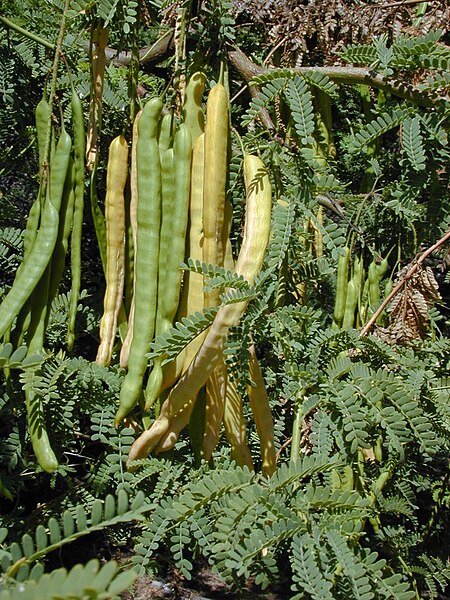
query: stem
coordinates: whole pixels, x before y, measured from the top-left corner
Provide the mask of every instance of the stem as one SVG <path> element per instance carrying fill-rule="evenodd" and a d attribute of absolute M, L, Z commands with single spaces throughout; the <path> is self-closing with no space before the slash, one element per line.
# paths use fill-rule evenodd
<path fill-rule="evenodd" d="M 292 69 L 293 72 L 301 74 L 317 72 L 327 76 L 336 83 L 355 85 L 362 84 L 381 90 L 414 103 L 418 106 L 430 107 L 438 105 L 443 99 L 448 100 L 447 96 L 434 98 L 415 89 L 403 89 L 400 83 L 395 82 L 366 68 L 346 66 L 333 66 L 321 67 L 311 66 Z M 239 48 L 236 47 L 228 52 L 228 58 L 231 63 L 248 84 L 254 76 L 270 72 L 271 69 L 260 66 L 251 61 Z M 173 29 L 165 34 L 152 46 L 139 50 L 140 64 L 148 62 L 158 62 L 166 58 L 173 44 Z M 128 65 L 131 59 L 131 52 L 119 52 L 111 48 L 105 48 L 107 61 L 119 65 Z M 266 115 L 268 129 L 274 129 L 273 123 Z M 83 46 L 87 51 L 89 47 L 89 42 L 84 42 Z M 254 85 L 250 85 L 250 92 L 254 95 Z M 414 0 L 415 4 L 421 0 Z"/>
<path fill-rule="evenodd" d="M 236 128 L 232 127 L 231 129 L 232 129 L 238 140 L 239 144 L 241 148 L 242 154 L 244 157 L 246 154 L 245 149 L 241 135 L 239 133 Z"/>
<path fill-rule="evenodd" d="M 360 333 L 361 337 L 367 335 L 374 324 L 380 315 L 389 303 L 416 271 L 426 258 L 444 244 L 450 239 L 450 229 L 440 240 L 420 255 L 406 274 L 397 284 L 375 312 L 370 319 L 362 329 Z"/>
<path fill-rule="evenodd" d="M 0 16 L 0 22 L 6 27 L 15 31 L 21 35 L 53 51 L 55 50 L 55 45 L 47 40 L 23 28 L 4 16 Z"/>
<path fill-rule="evenodd" d="M 139 0 L 137 9 L 138 15 L 133 28 L 134 33 L 132 42 L 131 57 L 128 74 L 129 80 L 130 115 L 130 122 L 132 128 L 134 121 L 138 109 L 139 95 L 138 97 L 139 74 L 139 53 L 137 45 L 137 41 L 139 33 L 139 29 L 141 10 L 141 3 Z"/>
<path fill-rule="evenodd" d="M 276 463 L 279 460 L 282 453 L 292 442 L 292 437 L 290 437 L 284 442 L 277 452 L 276 459 Z"/>
<path fill-rule="evenodd" d="M 219 84 L 224 85 L 225 64 L 225 62 L 222 58 L 220 65 L 219 79 L 218 82 Z"/>
<path fill-rule="evenodd" d="M 59 60 L 61 55 L 66 21 L 66 13 L 69 9 L 70 4 L 70 0 L 65 0 L 64 4 L 63 13 L 61 19 L 59 32 L 56 44 L 52 70 L 50 92 L 48 101 L 50 117 L 47 126 L 47 131 L 44 155 L 44 165 L 48 165 L 50 152 L 52 123 L 51 120 L 52 109 L 53 111 L 54 98 L 56 95 L 56 89 L 58 68 Z M 42 171 L 42 179 L 45 187 L 48 175 L 48 169 L 44 168 Z M 64 126 L 62 121 L 62 127 Z"/>
<path fill-rule="evenodd" d="M 91 76 L 89 114 L 89 123 L 87 132 L 86 149 L 87 168 L 90 174 L 96 171 L 98 161 L 99 143 L 99 139 L 102 123 L 102 98 L 104 82 L 104 76 L 106 60 L 105 53 L 108 37 L 108 29 L 98 25 L 91 29 L 90 54 Z"/>

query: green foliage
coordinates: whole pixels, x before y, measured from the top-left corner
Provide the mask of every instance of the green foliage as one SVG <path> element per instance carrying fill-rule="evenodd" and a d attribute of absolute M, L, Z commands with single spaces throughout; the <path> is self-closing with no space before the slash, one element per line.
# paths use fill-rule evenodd
<path fill-rule="evenodd" d="M 305 81 L 300 77 L 295 77 L 289 81 L 287 91 L 287 96 L 293 120 L 294 120 L 296 133 L 302 146 L 308 146 L 312 144 L 312 134 L 315 128 L 314 113 L 311 94 Z"/>
<path fill-rule="evenodd" d="M 88 480 L 96 495 L 101 495 L 110 489 L 124 490 L 132 494 L 134 479 L 132 474 L 126 470 L 126 462 L 129 450 L 134 440 L 133 429 L 125 427 L 117 431 L 113 424 L 114 413 L 111 409 L 97 407 L 91 418 L 92 441 L 101 443 L 105 450 L 103 459 L 99 460 L 88 476 Z"/>
<path fill-rule="evenodd" d="M 152 553 L 166 540 L 181 572 L 188 578 L 193 567 L 191 560 L 199 553 L 209 555 L 211 563 L 226 580 L 237 586 L 251 574 L 263 589 L 278 576 L 277 553 L 288 554 L 293 572 L 293 591 L 307 593 L 316 598 L 341 598 L 346 582 L 351 586 L 351 597 L 386 598 L 391 594 L 404 600 L 415 596 L 402 574 L 393 574 L 375 552 L 360 549 L 355 543 L 360 534 L 360 524 L 368 515 L 368 503 L 355 492 L 333 490 L 319 483 L 321 475 L 339 466 L 338 462 L 306 457 L 288 466 L 281 466 L 276 475 L 269 481 L 260 480 L 246 470 L 224 466 L 213 471 L 195 473 L 188 486 L 158 506 L 145 526 L 137 547 L 135 560 L 141 569 L 148 566 Z"/>
<path fill-rule="evenodd" d="M 117 498 L 108 494 L 103 501 L 98 499 L 93 502 L 89 515 L 83 506 L 79 505 L 70 510 L 64 512 L 59 523 L 54 517 L 50 518 L 47 528 L 40 524 L 36 529 L 34 538 L 27 533 L 22 536 L 20 543 L 14 542 L 5 550 L 2 559 L 2 567 L 8 576 L 16 576 L 18 581 L 22 581 L 29 576 L 29 566 L 38 561 L 44 556 L 81 537 L 119 523 L 141 520 L 142 514 L 146 509 L 144 503 L 145 497 L 143 493 L 138 494 L 130 503 L 125 490 L 119 490 Z"/>
<path fill-rule="evenodd" d="M 269 80 L 264 82 L 265 84 L 261 89 L 261 93 L 253 98 L 250 106 L 242 121 L 242 126 L 247 126 L 250 122 L 254 120 L 263 109 L 268 107 L 286 86 L 287 81 L 285 77 L 279 76 L 276 70 L 271 76 L 267 78 Z"/>
<path fill-rule="evenodd" d="M 17 600 L 25 596 L 31 600 L 53 600 L 57 598 L 63 600 L 82 600 L 87 597 L 98 600 L 116 600 L 120 598 L 120 593 L 128 589 L 135 579 L 135 573 L 128 571 L 120 573 L 116 561 L 110 561 L 100 566 L 99 560 L 93 559 L 85 565 L 78 564 L 68 572 L 65 568 L 58 569 L 48 574 L 39 575 L 36 571 L 32 572 L 30 579 L 25 583 L 19 583 L 9 589 L 0 591 L 0 600 Z"/>
<path fill-rule="evenodd" d="M 102 290 L 91 223 L 85 220 L 83 280 L 86 286 L 79 305 L 79 344 L 73 356 L 63 353 L 68 299 L 65 279 L 50 309 L 45 354 L 26 357 L 26 346 L 15 347 L 6 339 L 0 348 L 0 495 L 5 507 L 0 518 L 0 559 L 3 571 L 0 598 L 115 598 L 131 584 L 136 572 L 158 573 L 161 554 L 186 580 L 192 577 L 202 559 L 231 586 L 242 589 L 250 578 L 259 589 L 290 585 L 293 598 L 438 598 L 450 584 L 447 562 L 450 507 L 448 458 L 450 435 L 448 326 L 444 310 L 436 305 L 428 315 L 431 325 L 422 339 L 393 347 L 387 328 L 361 339 L 357 330 L 343 331 L 331 325 L 336 286 L 336 264 L 346 245 L 365 265 L 389 255 L 388 277 L 394 279 L 396 269 L 441 237 L 450 222 L 448 174 L 448 50 L 439 31 L 417 37 L 401 34 L 390 41 L 388 35 L 342 49 L 342 60 L 369 68 L 374 76 L 387 77 L 394 91 L 343 87 L 317 70 L 272 69 L 250 82 L 258 91 L 247 104 L 238 95 L 232 104 L 231 123 L 240 127 L 243 148 L 263 157 L 274 189 L 271 235 L 263 268 L 253 286 L 231 271 L 189 260 L 181 267 L 205 276 L 205 290 L 222 289 L 221 303 L 250 301 L 246 314 L 224 343 L 227 366 L 243 397 L 249 449 L 259 473 L 259 442 L 247 399 L 250 345 L 254 344 L 268 390 L 279 460 L 277 473 L 270 480 L 230 463 L 228 446 L 220 441 L 211 463 L 196 469 L 184 433 L 168 458 L 153 456 L 139 462 L 132 473 L 125 468 L 129 450 L 142 426 L 133 412 L 125 427 L 115 428 L 113 422 L 124 372 L 117 365 L 117 347 L 111 368 L 94 364 Z M 173 22 L 187 34 L 186 55 L 166 58 L 137 77 L 150 95 L 175 84 L 186 63 L 189 71 L 202 66 L 213 83 L 229 44 L 237 39 L 232 2 L 182 3 L 172 15 L 167 2 L 144 3 L 142 16 L 134 0 L 88 2 L 72 0 L 64 49 L 76 90 L 86 99 L 89 94 L 89 61 L 86 49 L 91 27 L 100 21 L 110 28 L 110 45 L 119 51 L 151 45 Z M 35 134 L 32 112 L 43 91 L 53 57 L 49 48 L 26 35 L 0 29 L 0 150 L 2 183 L 0 244 L 1 294 L 6 293 L 21 258 L 24 216 L 37 188 Z M 98 531 L 110 541 L 134 546 L 133 569 L 118 575 L 115 563 L 78 565 L 70 570 L 50 570 L 53 554 Z M 130 83 L 129 67 L 108 64 L 106 71 L 98 191 L 102 200 L 105 149 L 110 139 L 126 128 Z M 50 477 L 37 466 L 25 425 L 24 388 L 34 390 L 40 419 L 45 419 L 61 467 Z M 212 324 L 217 307 L 182 319 L 152 343 L 147 358 L 173 359 L 187 344 Z M 245 206 L 241 150 L 233 130 L 227 193 L 234 209 L 231 237 L 235 256 L 239 252 Z M 63 9 L 60 1 L 39 5 L 17 2 L 17 22 L 53 43 L 56 37 L 55 11 Z M 57 106 L 69 124 L 70 76 L 61 68 L 57 80 Z M 359 299 L 357 327 L 364 323 L 364 289 Z M 264 109 L 273 123 L 269 131 L 258 122 Z"/>
<path fill-rule="evenodd" d="M 388 46 L 388 39 L 387 35 L 374 39 L 370 45 L 349 45 L 341 53 L 342 58 L 351 63 L 369 65 L 373 68 L 381 67 L 386 74 L 390 74 L 393 70 L 412 71 L 423 68 L 442 70 L 446 70 L 449 57 L 449 50 L 444 44 L 439 42 L 442 35 L 442 31 L 431 31 L 422 36 L 414 37 L 403 34 L 395 38 L 392 44 Z"/>
<path fill-rule="evenodd" d="M 416 117 L 403 120 L 402 135 L 402 139 L 407 158 L 414 170 L 420 171 L 425 169 L 426 158 L 420 126 L 420 119 L 417 115 Z"/>
<path fill-rule="evenodd" d="M 14 350 L 12 343 L 6 343 L 1 347 L 0 354 L 0 368 L 15 369 L 19 368 L 24 369 L 28 368 L 39 367 L 44 357 L 38 354 L 30 356 L 26 356 L 27 352 L 27 346 L 21 346 Z"/>
<path fill-rule="evenodd" d="M 212 308 L 206 309 L 202 312 L 197 312 L 189 317 L 184 317 L 172 327 L 167 330 L 164 334 L 157 336 L 151 344 L 151 351 L 148 358 L 153 358 L 157 356 L 167 355 L 167 359 L 163 362 L 167 362 L 179 354 L 179 353 L 188 343 L 194 339 L 211 325 L 219 308 Z"/>

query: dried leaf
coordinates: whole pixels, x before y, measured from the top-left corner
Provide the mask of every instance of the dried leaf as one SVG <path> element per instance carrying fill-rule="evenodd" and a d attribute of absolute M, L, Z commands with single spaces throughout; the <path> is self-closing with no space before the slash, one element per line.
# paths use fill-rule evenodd
<path fill-rule="evenodd" d="M 387 310 L 389 317 L 389 325 L 383 330 L 377 329 L 377 334 L 385 340 L 396 343 L 405 343 L 411 340 L 425 337 L 429 328 L 429 309 L 437 302 L 441 300 L 438 284 L 431 268 L 419 265 L 411 276 L 409 274 L 415 262 L 407 265 L 400 271 L 394 284 L 397 285 L 399 281 L 403 280 L 404 285 L 392 300 Z"/>

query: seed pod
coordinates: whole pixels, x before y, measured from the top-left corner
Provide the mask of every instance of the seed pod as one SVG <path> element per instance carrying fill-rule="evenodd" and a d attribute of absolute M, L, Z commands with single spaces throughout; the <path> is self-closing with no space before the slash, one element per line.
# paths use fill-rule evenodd
<path fill-rule="evenodd" d="M 58 462 L 50 443 L 43 411 L 42 398 L 28 385 L 25 389 L 25 401 L 28 429 L 34 453 L 40 465 L 45 472 L 52 473 L 58 468 Z M 49 307 L 48 302 L 48 290 L 50 278 L 50 267 L 47 267 L 41 279 L 34 290 L 31 305 L 31 317 L 26 339 L 27 349 L 27 356 L 42 352 Z"/>
<path fill-rule="evenodd" d="M 227 373 L 223 353 L 218 361 L 216 367 L 209 377 L 206 382 L 205 424 L 205 429 L 203 439 L 203 454 L 206 461 L 210 460 L 219 440 L 220 431 L 223 420 L 225 409 L 227 382 Z"/>
<path fill-rule="evenodd" d="M 55 155 L 50 164 L 50 174 L 40 228 L 28 262 L 39 259 L 42 264 L 46 263 L 41 276 L 32 291 L 30 300 L 30 323 L 26 334 L 27 356 L 42 352 L 51 299 L 49 295 L 49 289 L 52 260 L 51 256 L 47 259 L 44 249 L 49 250 L 48 246 L 41 245 L 41 236 L 47 235 L 53 251 L 58 241 L 67 231 L 64 221 L 65 215 L 61 216 L 61 227 L 58 212 L 61 208 L 66 210 L 69 203 L 67 196 L 71 193 L 71 175 L 66 176 L 70 159 L 71 141 L 67 133 L 63 130 Z M 51 473 L 57 469 L 58 462 L 51 446 L 43 414 L 42 398 L 30 387 L 26 387 L 25 392 L 25 400 L 28 428 L 34 452 L 37 459 L 44 471 Z M 42 254 L 37 255 L 37 250 L 41 250 Z M 63 194 L 67 198 L 63 202 Z M 52 259 L 57 260 L 55 254 Z M 37 276 L 37 263 L 35 274 Z M 23 272 L 28 271 L 24 267 Z"/>
<path fill-rule="evenodd" d="M 72 158 L 70 158 L 63 194 L 60 212 L 59 226 L 57 239 L 51 263 L 49 288 L 48 293 L 48 305 L 50 307 L 58 292 L 58 289 L 61 282 L 65 267 L 66 257 L 69 245 L 69 237 L 72 229 L 74 206 L 75 197 L 74 182 L 74 166 Z"/>
<path fill-rule="evenodd" d="M 184 260 L 185 252 L 185 243 L 189 206 L 191 157 L 192 151 L 191 135 L 186 125 L 182 124 L 174 136 L 173 157 L 173 176 L 174 188 L 171 194 L 168 190 L 169 197 L 163 193 L 159 270 L 157 315 L 156 320 L 157 330 L 156 335 L 163 333 L 172 326 L 178 307 L 180 295 L 182 275 L 179 264 Z M 155 360 L 154 368 L 150 375 L 145 397 L 145 410 L 148 410 L 159 396 L 163 379 L 162 358 Z"/>
<path fill-rule="evenodd" d="M 160 158 L 162 163 L 163 157 L 165 152 L 172 147 L 174 130 L 175 125 L 173 115 L 170 111 L 164 115 L 161 120 L 159 128 L 158 138 L 158 142 L 160 153 Z"/>
<path fill-rule="evenodd" d="M 146 354 L 154 334 L 157 300 L 157 289 L 161 203 L 161 175 L 159 149 L 157 139 L 158 124 L 162 105 L 161 99 L 153 98 L 146 103 L 138 124 L 137 161 L 138 207 L 138 226 L 135 271 L 135 311 L 133 325 L 133 336 L 130 349 L 128 372 L 122 385 L 119 402 L 119 406 L 115 419 L 116 427 L 134 407 L 142 396 L 142 383 L 147 364 Z"/>
<path fill-rule="evenodd" d="M 170 283 L 166 275 L 169 269 L 171 240 L 173 236 L 172 227 L 174 219 L 175 195 L 174 153 L 172 147 L 163 153 L 161 164 L 162 196 L 161 215 L 161 223 L 158 274 L 159 272 L 157 308 L 155 328 L 155 336 L 162 335 L 171 325 L 165 314 L 163 305 L 164 299 L 168 292 Z M 156 357 L 152 369 L 149 375 L 145 392 L 145 411 L 147 412 L 160 395 L 163 379 L 162 357 Z"/>
<path fill-rule="evenodd" d="M 186 87 L 182 115 L 183 121 L 188 127 L 191 133 L 192 139 L 193 145 L 197 139 L 204 131 L 204 118 L 202 104 L 202 98 L 205 87 L 206 77 L 204 73 L 200 72 L 195 72 L 190 78 Z"/>
<path fill-rule="evenodd" d="M 276 468 L 276 454 L 274 438 L 274 426 L 267 392 L 259 364 L 257 359 L 255 347 L 251 345 L 250 352 L 249 375 L 255 386 L 247 385 L 247 391 L 254 418 L 255 423 L 260 442 L 260 451 L 262 459 L 262 473 L 270 477 L 274 472 Z"/>
<path fill-rule="evenodd" d="M 345 310 L 348 281 L 348 273 L 350 257 L 350 249 L 345 246 L 343 253 L 339 255 L 337 268 L 336 291 L 334 313 L 334 320 L 339 326 L 343 318 Z"/>
<path fill-rule="evenodd" d="M 194 144 L 192 156 L 190 201 L 189 210 L 189 230 L 187 255 L 195 261 L 203 261 L 203 199 L 204 177 L 204 134 L 202 134 Z M 186 306 L 185 310 L 186 316 L 193 314 L 198 311 L 202 311 L 204 307 L 203 275 L 187 271 L 184 276 L 182 301 Z M 182 371 L 186 370 L 203 342 L 206 332 L 196 337 L 184 350 L 183 365 Z"/>
<path fill-rule="evenodd" d="M 243 401 L 233 381 L 228 378 L 226 389 L 226 394 L 225 407 L 223 419 L 226 435 L 231 447 L 231 457 L 239 467 L 247 466 L 250 471 L 254 469 L 252 458 L 246 440 L 246 426 L 243 413 Z"/>
<path fill-rule="evenodd" d="M 203 261 L 207 264 L 223 265 L 224 252 L 223 243 L 223 231 L 226 189 L 227 160 L 228 146 L 228 98 L 226 90 L 222 84 L 216 84 L 210 91 L 207 102 L 206 115 L 205 137 L 203 223 L 204 238 L 203 243 Z M 220 289 L 205 293 L 205 307 L 217 306 L 219 303 Z"/>
<path fill-rule="evenodd" d="M 73 121 L 74 141 L 75 196 L 74 201 L 73 223 L 70 246 L 71 276 L 71 289 L 69 295 L 70 299 L 68 311 L 67 332 L 67 346 L 69 351 L 72 350 L 75 340 L 75 328 L 81 284 L 81 260 L 82 234 L 84 211 L 84 194 L 85 190 L 84 177 L 85 145 L 84 119 L 81 101 L 75 90 L 72 90 L 72 96 L 71 101 Z"/>
<path fill-rule="evenodd" d="M 136 116 L 133 125 L 130 176 L 130 201 L 129 214 L 133 251 L 133 288 L 131 304 L 128 319 L 128 327 L 126 336 L 123 342 L 120 354 L 120 366 L 124 368 L 128 366 L 129 353 L 133 332 L 133 328 L 135 308 L 135 277 L 134 277 L 137 243 L 137 211 L 138 201 L 137 178 L 137 165 L 136 154 L 138 135 L 138 121 L 143 111 L 139 111 Z"/>
<path fill-rule="evenodd" d="M 352 278 L 348 283 L 346 301 L 344 316 L 342 322 L 342 328 L 348 330 L 354 327 L 355 313 L 356 308 L 358 303 L 358 287 L 356 281 Z"/>
<path fill-rule="evenodd" d="M 59 213 L 69 160 L 72 143 L 69 135 L 63 130 L 51 165 L 49 183 L 49 192 L 44 205 L 39 230 L 28 260 L 24 264 L 13 285 L 0 305 L 0 339 L 11 326 L 13 321 L 32 293 L 48 266 L 56 243 L 58 233 Z"/>
<path fill-rule="evenodd" d="M 97 354 L 96 362 L 101 365 L 106 366 L 110 365 L 116 332 L 118 314 L 121 306 L 123 297 L 125 262 L 125 202 L 124 193 L 128 172 L 128 146 L 124 136 L 120 135 L 113 140 L 110 145 L 107 169 L 105 208 L 106 231 L 107 235 L 106 256 L 106 288 L 104 298 L 104 310 L 100 325 L 100 343 Z"/>

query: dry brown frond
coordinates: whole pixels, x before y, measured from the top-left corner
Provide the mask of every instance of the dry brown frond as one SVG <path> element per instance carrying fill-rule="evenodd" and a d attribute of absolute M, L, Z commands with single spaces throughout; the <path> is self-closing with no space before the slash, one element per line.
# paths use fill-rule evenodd
<path fill-rule="evenodd" d="M 280 48 L 276 66 L 329 65 L 338 63 L 337 53 L 345 45 L 357 43 L 361 44 L 368 43 L 375 37 L 387 32 L 392 39 L 403 33 L 422 35 L 431 30 L 441 29 L 445 35 L 450 29 L 450 8 L 448 0 L 438 0 L 428 3 L 427 11 L 421 19 L 416 17 L 417 4 L 410 1 L 380 0 L 371 3 L 358 0 L 280 0 L 233 0 L 234 10 L 237 17 L 247 23 L 255 23 L 264 28 L 266 33 L 264 37 L 269 48 Z"/>
<path fill-rule="evenodd" d="M 389 324 L 383 333 L 395 343 L 402 343 L 419 338 L 423 339 L 427 334 L 429 327 L 429 309 L 437 302 L 441 301 L 438 285 L 431 268 L 418 265 L 414 272 L 408 276 L 414 263 L 405 266 L 399 273 L 395 285 L 404 278 L 404 284 L 394 297 L 387 311 L 389 316 Z"/>

